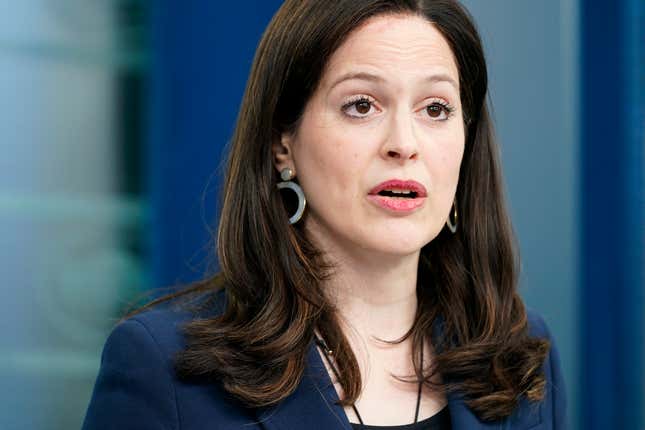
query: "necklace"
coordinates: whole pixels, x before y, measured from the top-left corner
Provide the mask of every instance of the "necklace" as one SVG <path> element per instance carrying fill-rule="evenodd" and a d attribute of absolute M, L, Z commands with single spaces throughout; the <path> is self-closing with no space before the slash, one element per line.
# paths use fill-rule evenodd
<path fill-rule="evenodd" d="M 327 345 L 322 338 L 321 339 L 316 333 L 315 336 L 316 344 L 322 349 L 325 360 L 331 369 L 334 374 L 336 379 L 340 381 L 339 373 L 331 359 L 331 356 L 333 356 L 333 352 Z M 415 409 L 414 422 L 415 425 L 418 421 L 418 417 L 419 413 L 421 396 L 422 390 L 422 382 L 419 382 L 416 405 Z M 353 402 L 351 406 L 361 426 L 365 425 L 359 412 L 355 404 Z M 421 348 L 421 363 L 423 363 L 423 348 Z"/>

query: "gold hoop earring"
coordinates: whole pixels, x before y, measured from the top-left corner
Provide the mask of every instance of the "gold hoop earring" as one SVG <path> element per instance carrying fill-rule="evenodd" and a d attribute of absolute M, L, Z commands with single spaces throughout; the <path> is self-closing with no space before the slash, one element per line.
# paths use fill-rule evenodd
<path fill-rule="evenodd" d="M 458 222 L 458 215 L 457 210 L 456 197 L 455 199 L 452 206 L 453 210 L 454 222 L 451 220 L 450 213 L 446 221 L 446 225 L 453 235 L 454 234 L 455 234 L 457 230 Z"/>

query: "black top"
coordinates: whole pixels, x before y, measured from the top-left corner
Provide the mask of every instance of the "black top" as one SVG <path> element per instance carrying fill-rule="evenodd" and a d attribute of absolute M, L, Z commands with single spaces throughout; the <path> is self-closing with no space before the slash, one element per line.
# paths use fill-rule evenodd
<path fill-rule="evenodd" d="M 449 408 L 446 406 L 433 416 L 413 424 L 389 426 L 382 426 L 362 425 L 358 423 L 351 423 L 353 429 L 356 430 L 448 430 L 452 429 Z"/>

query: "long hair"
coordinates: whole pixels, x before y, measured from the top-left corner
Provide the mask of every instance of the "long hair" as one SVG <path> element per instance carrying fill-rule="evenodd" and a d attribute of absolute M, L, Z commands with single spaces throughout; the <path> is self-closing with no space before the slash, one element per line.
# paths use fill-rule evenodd
<path fill-rule="evenodd" d="M 319 83 L 329 58 L 351 32 L 371 17 L 387 14 L 405 14 L 423 17 L 433 24 L 449 43 L 458 65 L 466 139 L 456 196 L 460 225 L 455 235 L 445 229 L 421 250 L 417 290 L 418 308 L 412 329 L 396 343 L 411 338 L 415 373 L 405 380 L 422 381 L 435 389 L 462 391 L 470 408 L 484 421 L 510 416 L 522 394 L 535 401 L 544 397 L 545 379 L 541 369 L 549 348 L 548 340 L 529 337 L 525 307 L 517 291 L 518 267 L 517 251 L 505 203 L 496 143 L 487 105 L 487 70 L 480 38 L 468 12 L 455 0 L 287 0 L 273 17 L 257 49 L 230 148 L 217 239 L 217 249 L 221 273 L 179 293 L 156 300 L 154 304 L 194 292 L 210 294 L 223 287 L 228 301 L 223 314 L 192 320 L 184 328 L 188 346 L 177 357 L 176 370 L 183 377 L 217 381 L 226 391 L 251 408 L 277 404 L 296 390 L 305 369 L 307 352 L 318 329 L 336 354 L 344 405 L 352 404 L 361 393 L 362 381 L 357 361 L 339 325 L 337 313 L 323 292 L 323 282 L 333 275 L 333 268 L 305 233 L 301 223 L 290 226 L 286 206 L 275 186 L 279 179 L 272 161 L 271 145 L 285 132 L 295 130 L 307 103 Z M 433 365 L 424 369 L 418 358 L 424 341 L 432 341 L 437 353 Z M 441 321 L 443 337 L 432 339 L 433 325 Z M 431 383 L 437 373 L 441 375 L 442 383 Z"/>

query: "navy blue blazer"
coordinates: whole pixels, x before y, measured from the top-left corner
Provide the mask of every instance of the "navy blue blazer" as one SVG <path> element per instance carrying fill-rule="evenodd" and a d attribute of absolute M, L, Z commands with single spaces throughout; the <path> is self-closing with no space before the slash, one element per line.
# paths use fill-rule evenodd
<path fill-rule="evenodd" d="M 293 430 L 338 429 L 351 430 L 351 426 L 342 407 L 337 405 L 338 397 L 314 343 L 309 348 L 305 374 L 295 392 L 276 406 L 257 409 L 246 408 L 234 401 L 217 383 L 189 382 L 178 379 L 173 368 L 173 356 L 186 346 L 179 326 L 193 316 L 189 313 L 172 310 L 166 307 L 146 311 L 118 324 L 109 337 L 104 347 L 100 369 L 83 426 L 83 430 L 143 430 L 162 429 L 185 430 L 202 429 Z M 448 394 L 448 405 L 454 429 L 459 430 L 541 430 L 565 428 L 566 396 L 557 349 L 548 329 L 541 317 L 529 310 L 529 328 L 532 336 L 545 337 L 551 339 L 551 351 L 544 365 L 546 380 L 546 396 L 540 403 L 531 403 L 523 396 L 514 413 L 504 420 L 493 422 L 481 422 L 466 405 L 458 393 Z M 217 301 L 222 309 L 224 296 L 220 291 Z"/>

